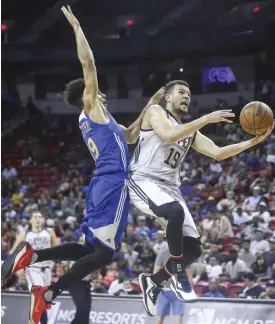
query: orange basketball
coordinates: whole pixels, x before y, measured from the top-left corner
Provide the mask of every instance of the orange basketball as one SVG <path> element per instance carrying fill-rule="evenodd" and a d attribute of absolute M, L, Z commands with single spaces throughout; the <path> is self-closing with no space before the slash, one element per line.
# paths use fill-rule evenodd
<path fill-rule="evenodd" d="M 246 105 L 242 110 L 240 114 L 240 122 L 243 129 L 248 133 L 252 135 L 260 135 L 264 134 L 267 130 L 269 126 L 272 126 L 273 122 L 273 113 L 269 106 L 262 102 L 254 101 L 256 102 L 251 102 Z"/>

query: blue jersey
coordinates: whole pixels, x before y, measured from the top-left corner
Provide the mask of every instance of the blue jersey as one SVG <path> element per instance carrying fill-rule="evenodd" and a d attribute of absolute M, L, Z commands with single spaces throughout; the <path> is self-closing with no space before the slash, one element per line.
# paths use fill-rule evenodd
<path fill-rule="evenodd" d="M 95 161 L 96 169 L 96 176 L 92 178 L 87 192 L 86 201 L 86 213 L 81 226 L 82 231 L 86 237 L 86 241 L 93 246 L 96 238 L 100 243 L 113 250 L 117 249 L 121 238 L 126 227 L 130 203 L 127 182 L 127 171 L 129 159 L 128 147 L 122 131 L 116 121 L 110 115 L 110 120 L 108 124 L 98 124 L 92 121 L 84 111 L 80 114 L 79 121 L 79 125 L 85 142 L 89 150 Z"/>
<path fill-rule="evenodd" d="M 127 171 L 129 159 L 128 147 L 123 132 L 111 115 L 110 115 L 110 120 L 108 124 L 98 124 L 92 121 L 84 111 L 79 115 L 79 126 L 83 136 L 83 138 L 91 154 L 95 161 L 96 171 L 97 176 L 109 174 L 115 174 L 120 173 L 122 177 L 127 178 Z"/>

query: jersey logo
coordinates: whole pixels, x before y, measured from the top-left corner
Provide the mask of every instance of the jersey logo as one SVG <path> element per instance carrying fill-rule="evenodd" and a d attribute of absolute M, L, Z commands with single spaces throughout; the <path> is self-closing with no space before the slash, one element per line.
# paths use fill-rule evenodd
<path fill-rule="evenodd" d="M 88 121 L 85 121 L 80 127 L 80 129 L 82 133 L 83 137 L 84 136 L 91 130 L 91 128 L 89 124 Z"/>

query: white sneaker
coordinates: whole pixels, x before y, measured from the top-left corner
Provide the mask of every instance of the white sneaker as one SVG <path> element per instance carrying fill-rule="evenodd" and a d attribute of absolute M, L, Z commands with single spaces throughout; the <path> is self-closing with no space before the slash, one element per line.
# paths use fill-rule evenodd
<path fill-rule="evenodd" d="M 183 270 L 180 274 L 172 275 L 171 279 L 172 279 L 170 286 L 171 290 L 175 293 L 178 299 L 184 301 L 196 301 L 198 297 L 197 296 L 194 291 L 191 285 L 185 270 Z"/>
<path fill-rule="evenodd" d="M 158 295 L 161 291 L 161 287 L 160 289 L 151 279 L 151 275 L 143 273 L 139 275 L 139 284 L 143 293 L 143 303 L 146 311 L 149 316 L 155 316 L 156 314 L 156 303 Z"/>

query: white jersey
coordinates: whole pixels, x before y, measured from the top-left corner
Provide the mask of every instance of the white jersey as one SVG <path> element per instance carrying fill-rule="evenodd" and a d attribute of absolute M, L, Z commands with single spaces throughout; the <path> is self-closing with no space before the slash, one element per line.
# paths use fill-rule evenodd
<path fill-rule="evenodd" d="M 139 141 L 132 158 L 130 162 L 129 171 L 135 176 L 140 176 L 162 181 L 168 184 L 173 185 L 180 186 L 180 170 L 185 157 L 195 138 L 195 134 L 183 140 L 170 144 L 167 143 L 162 139 L 152 130 L 145 130 L 141 129 Z M 173 115 L 169 111 L 165 109 L 167 113 L 167 117 L 171 122 L 175 126 L 179 124 Z"/>
<path fill-rule="evenodd" d="M 29 242 L 31 245 L 35 250 L 39 250 L 49 248 L 51 247 L 51 237 L 48 230 L 46 229 L 41 230 L 43 231 L 38 232 L 34 232 L 30 231 L 26 232 L 25 241 Z M 52 261 L 42 261 L 44 262 L 39 262 L 32 265 L 31 267 L 52 267 Z"/>

